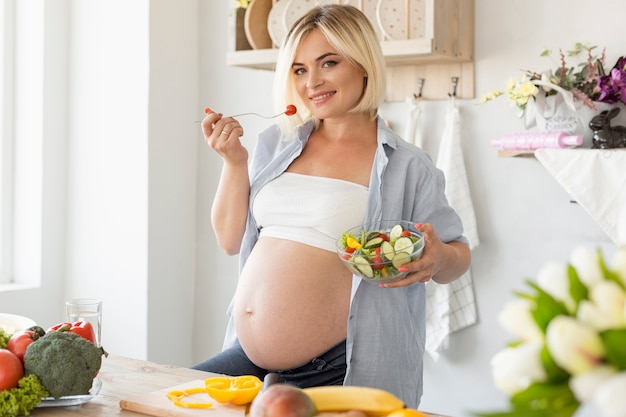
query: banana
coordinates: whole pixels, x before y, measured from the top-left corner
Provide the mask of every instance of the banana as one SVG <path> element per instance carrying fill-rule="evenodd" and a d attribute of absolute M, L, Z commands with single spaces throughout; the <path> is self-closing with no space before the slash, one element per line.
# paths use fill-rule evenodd
<path fill-rule="evenodd" d="M 357 386 L 321 386 L 303 389 L 304 393 L 310 397 L 316 406 L 318 413 L 325 412 L 338 412 L 352 410 L 359 410 L 365 413 L 369 417 L 379 417 L 386 416 L 392 412 L 406 407 L 404 402 L 393 394 L 384 390 L 376 388 Z"/>

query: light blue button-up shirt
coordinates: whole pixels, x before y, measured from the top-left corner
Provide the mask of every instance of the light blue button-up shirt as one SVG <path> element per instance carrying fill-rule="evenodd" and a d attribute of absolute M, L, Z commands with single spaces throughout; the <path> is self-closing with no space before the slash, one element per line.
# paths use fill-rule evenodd
<path fill-rule="evenodd" d="M 394 393 L 410 407 L 417 408 L 422 395 L 422 378 L 425 341 L 425 286 L 421 283 L 399 288 L 380 288 L 376 285 L 361 281 L 359 277 L 353 276 L 350 312 L 346 344 L 347 356 L 347 371 L 344 384 L 377 387 Z M 364 221 L 370 223 L 386 220 L 409 220 L 418 223 L 431 223 L 443 243 L 457 240 L 467 243 L 460 218 L 448 204 L 444 193 L 445 181 L 443 173 L 435 167 L 429 155 L 403 140 L 378 119 L 378 143 L 369 185 L 368 205 Z M 247 226 L 240 252 L 240 271 L 259 237 L 259 231 L 251 212 L 255 197 L 263 185 L 280 175 L 302 151 L 314 127 L 312 119 L 300 127 L 294 141 L 284 141 L 276 124 L 260 134 L 249 168 L 251 185 Z M 228 311 L 229 321 L 223 348 L 231 347 L 236 339 L 231 305 Z"/>

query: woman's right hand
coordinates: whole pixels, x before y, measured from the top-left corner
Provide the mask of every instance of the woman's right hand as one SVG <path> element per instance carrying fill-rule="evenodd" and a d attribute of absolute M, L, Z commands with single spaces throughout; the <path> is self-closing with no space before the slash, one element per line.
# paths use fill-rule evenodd
<path fill-rule="evenodd" d="M 240 138 L 244 133 L 243 129 L 237 120 L 229 117 L 223 118 L 222 113 L 216 113 L 207 108 L 206 116 L 202 121 L 202 126 L 205 142 L 221 156 L 226 162 L 234 164 L 241 163 L 247 163 L 248 155 L 248 151 L 241 143 Z"/>

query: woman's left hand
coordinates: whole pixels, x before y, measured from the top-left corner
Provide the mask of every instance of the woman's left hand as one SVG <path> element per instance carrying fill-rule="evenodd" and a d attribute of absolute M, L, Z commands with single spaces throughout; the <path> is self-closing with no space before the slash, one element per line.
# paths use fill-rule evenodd
<path fill-rule="evenodd" d="M 418 229 L 423 233 L 424 245 L 423 255 L 418 260 L 404 265 L 400 270 L 402 272 L 407 271 L 410 273 L 402 280 L 386 284 L 379 285 L 385 288 L 392 288 L 405 286 L 420 282 L 425 283 L 433 279 L 441 283 L 448 283 L 459 277 L 469 266 L 469 260 L 470 256 L 469 249 L 463 242 L 457 242 L 443 243 L 435 231 L 432 224 L 425 223 L 419 225 Z M 450 274 L 442 272 L 450 270 Z M 457 270 L 463 271 L 457 275 Z"/>

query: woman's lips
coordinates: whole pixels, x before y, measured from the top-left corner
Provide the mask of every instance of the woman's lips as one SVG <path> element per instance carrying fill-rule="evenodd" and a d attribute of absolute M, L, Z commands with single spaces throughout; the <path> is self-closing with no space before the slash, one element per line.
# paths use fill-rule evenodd
<path fill-rule="evenodd" d="M 329 91 L 331 92 L 326 92 L 310 96 L 310 100 L 315 104 L 321 104 L 329 100 L 336 92 L 334 91 Z"/>

